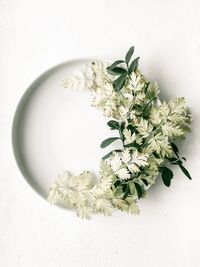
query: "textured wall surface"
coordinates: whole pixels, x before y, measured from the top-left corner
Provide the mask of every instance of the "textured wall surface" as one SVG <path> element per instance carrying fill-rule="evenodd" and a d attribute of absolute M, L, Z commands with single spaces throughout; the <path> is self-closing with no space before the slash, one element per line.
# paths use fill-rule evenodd
<path fill-rule="evenodd" d="M 199 249 L 200 245 L 200 215 L 199 211 L 200 195 L 199 163 L 200 157 L 200 144 L 199 140 L 200 90 L 199 74 L 200 66 L 200 5 L 198 0 L 151 1 L 135 0 L 68 1 L 28 0 L 0 0 L 0 161 L 0 267 L 36 267 L 40 266 L 59 267 L 69 266 L 76 267 L 122 267 L 126 266 L 149 267 L 200 267 Z M 141 69 L 150 78 L 158 81 L 163 92 L 162 96 L 167 99 L 178 96 L 185 96 L 192 109 L 194 118 L 194 129 L 181 148 L 181 152 L 188 158 L 187 165 L 194 180 L 188 181 L 179 170 L 175 169 L 175 178 L 170 188 L 166 188 L 159 182 L 149 190 L 148 198 L 140 202 L 141 215 L 134 217 L 116 211 L 112 217 L 94 216 L 91 221 L 79 220 L 73 212 L 51 207 L 28 186 L 17 167 L 13 156 L 11 144 L 11 129 L 13 117 L 17 103 L 28 86 L 43 71 L 56 64 L 69 59 L 81 57 L 100 57 L 113 58 L 121 57 L 131 45 L 135 45 L 137 54 L 141 56 Z"/>

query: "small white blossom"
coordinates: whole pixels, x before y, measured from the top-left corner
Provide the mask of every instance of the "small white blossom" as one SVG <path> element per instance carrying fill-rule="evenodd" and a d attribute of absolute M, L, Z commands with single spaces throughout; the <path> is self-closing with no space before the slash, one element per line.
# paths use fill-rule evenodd
<path fill-rule="evenodd" d="M 172 154 L 172 150 L 167 137 L 161 135 L 161 133 L 159 133 L 156 135 L 151 137 L 151 138 L 148 142 L 150 150 L 151 149 L 159 154 L 160 154 L 164 157 L 167 156 L 171 156 Z"/>
<path fill-rule="evenodd" d="M 121 180 L 126 180 L 130 178 L 130 174 L 127 168 L 124 167 L 116 171 L 116 173 L 119 177 Z"/>
<path fill-rule="evenodd" d="M 138 153 L 138 151 L 136 150 L 132 153 L 131 157 L 131 161 L 127 164 L 128 168 L 131 172 L 137 172 L 139 171 L 139 167 L 143 167 L 147 165 L 148 165 L 147 158 L 148 160 L 148 156 L 145 154 Z"/>
<path fill-rule="evenodd" d="M 139 133 L 142 137 L 146 137 L 149 136 L 149 135 L 152 131 L 153 130 L 153 126 L 146 120 L 142 118 L 140 118 L 136 124 L 136 127 Z"/>
<path fill-rule="evenodd" d="M 131 161 L 131 157 L 130 152 L 128 149 L 125 149 L 122 154 L 122 161 L 127 164 Z"/>
<path fill-rule="evenodd" d="M 114 156 L 113 156 L 111 161 L 110 164 L 114 172 L 120 169 L 122 164 L 121 158 L 120 157 L 118 153 L 114 153 Z"/>
<path fill-rule="evenodd" d="M 136 139 L 136 134 L 134 133 L 132 134 L 130 129 L 129 131 L 126 127 L 123 131 L 123 134 L 125 138 L 125 142 L 123 143 L 128 144 L 134 142 Z"/>

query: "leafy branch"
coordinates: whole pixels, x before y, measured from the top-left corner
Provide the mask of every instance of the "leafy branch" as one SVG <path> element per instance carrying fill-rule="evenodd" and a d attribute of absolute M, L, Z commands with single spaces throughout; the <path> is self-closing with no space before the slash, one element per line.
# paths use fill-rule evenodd
<path fill-rule="evenodd" d="M 108 138 L 101 142 L 100 147 L 103 148 L 107 147 L 108 146 L 113 143 L 113 142 L 117 140 L 121 140 L 124 148 L 124 137 L 122 132 L 123 130 L 123 124 L 121 124 L 118 122 L 114 120 L 111 120 L 107 122 L 107 124 L 110 128 L 112 130 L 118 130 L 119 132 L 119 137 L 112 137 Z M 114 150 L 105 155 L 102 159 L 104 160 L 110 156 L 111 156 L 111 155 L 114 151 L 119 152 L 122 150 Z"/>
<path fill-rule="evenodd" d="M 187 178 L 191 180 L 192 179 L 190 174 L 187 169 L 183 166 L 183 160 L 186 161 L 185 157 L 180 158 L 179 154 L 179 150 L 176 144 L 172 142 L 171 145 L 172 149 L 174 153 L 174 157 L 169 157 L 171 158 L 166 157 L 166 158 L 170 164 L 174 165 L 178 165 L 182 171 L 187 177 Z M 172 170 L 171 170 L 167 167 L 166 166 L 162 166 L 161 168 L 160 166 L 160 170 L 163 182 L 167 187 L 169 187 L 171 183 L 171 179 L 173 178 L 173 174 Z"/>
<path fill-rule="evenodd" d="M 139 57 L 136 58 L 130 63 L 132 57 L 134 52 L 134 46 L 133 46 L 128 50 L 127 54 L 126 52 L 125 60 L 118 60 L 108 67 L 107 68 L 107 72 L 112 75 L 114 76 L 118 76 L 112 83 L 114 88 L 116 91 L 120 91 L 124 86 L 128 76 L 129 78 L 131 74 L 131 73 L 136 71 L 136 70 L 138 67 L 138 63 Z"/>

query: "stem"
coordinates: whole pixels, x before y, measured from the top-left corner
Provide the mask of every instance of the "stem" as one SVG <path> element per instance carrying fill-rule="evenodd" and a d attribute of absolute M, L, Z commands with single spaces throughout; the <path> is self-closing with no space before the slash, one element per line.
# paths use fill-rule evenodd
<path fill-rule="evenodd" d="M 178 163 L 179 160 L 181 162 L 180 158 L 175 159 L 177 160 L 172 161 L 168 161 L 167 164 L 164 165 L 164 166 L 168 165 L 167 166 L 174 163 Z"/>
<path fill-rule="evenodd" d="M 146 105 L 143 110 L 143 114 L 144 112 L 150 103 L 157 98 L 156 96 L 151 99 L 150 100 Z"/>
<path fill-rule="evenodd" d="M 123 146 L 124 149 L 125 147 L 123 134 L 121 128 L 121 124 L 120 122 L 119 132 L 120 138 L 122 142 Z"/>

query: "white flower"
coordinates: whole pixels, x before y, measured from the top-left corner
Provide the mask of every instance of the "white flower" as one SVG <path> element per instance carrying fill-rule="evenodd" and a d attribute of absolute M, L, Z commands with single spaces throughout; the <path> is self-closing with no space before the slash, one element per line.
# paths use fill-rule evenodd
<path fill-rule="evenodd" d="M 86 76 L 84 71 L 76 71 L 78 72 L 74 72 L 74 74 L 69 76 L 64 79 L 63 78 L 63 83 L 62 83 L 64 87 L 68 89 L 79 90 L 86 89 L 90 88 L 93 84 L 93 82 L 90 75 L 90 78 L 87 71 L 87 75 Z"/>
<path fill-rule="evenodd" d="M 135 104 L 141 104 L 142 100 L 143 102 L 146 96 L 143 92 L 141 92 L 137 94 L 134 100 Z"/>
<path fill-rule="evenodd" d="M 109 201 L 106 199 L 99 198 L 101 199 L 97 199 L 95 205 L 95 207 L 96 211 L 101 212 L 105 215 L 112 215 L 112 207 L 110 201 Z"/>
<path fill-rule="evenodd" d="M 119 110 L 120 117 L 123 118 L 128 114 L 129 110 L 129 108 L 124 106 L 120 106 L 118 110 Z"/>
<path fill-rule="evenodd" d="M 139 166 L 138 168 L 137 164 L 133 163 L 129 163 L 128 165 L 127 163 L 128 168 L 132 173 L 137 172 L 139 172 Z"/>
<path fill-rule="evenodd" d="M 121 166 L 122 164 L 121 159 L 118 153 L 112 153 L 114 154 L 111 160 L 110 164 L 114 172 L 118 170 Z"/>
<path fill-rule="evenodd" d="M 184 97 L 178 97 L 178 98 L 171 100 L 168 105 L 170 109 L 170 113 L 173 114 L 182 115 L 184 112 L 186 108 L 186 102 Z"/>
<path fill-rule="evenodd" d="M 139 118 L 141 119 L 137 122 L 136 127 L 140 135 L 144 138 L 148 136 L 149 136 L 149 135 L 152 131 L 153 130 L 153 126 L 146 120 L 142 118 Z"/>
<path fill-rule="evenodd" d="M 122 153 L 122 161 L 127 164 L 128 163 L 131 161 L 131 157 L 130 152 L 128 149 L 125 149 Z"/>
<path fill-rule="evenodd" d="M 104 112 L 107 117 L 111 117 L 113 112 L 113 110 L 111 106 L 109 105 L 105 105 Z"/>
<path fill-rule="evenodd" d="M 132 154 L 132 162 L 133 162 L 139 166 L 144 166 L 148 165 L 147 160 L 148 159 L 148 155 L 140 153 L 136 150 L 134 150 Z"/>
<path fill-rule="evenodd" d="M 123 167 L 125 168 L 122 168 L 117 171 L 116 172 L 116 173 L 119 177 L 121 180 L 126 180 L 130 178 L 130 174 L 127 168 Z"/>
<path fill-rule="evenodd" d="M 166 136 L 162 136 L 161 133 L 159 133 L 152 137 L 151 137 L 149 141 L 148 140 L 149 149 L 151 149 L 159 154 L 160 154 L 164 157 L 167 156 L 171 156 L 172 154 L 172 150 L 167 137 Z"/>
<path fill-rule="evenodd" d="M 126 127 L 123 131 L 123 134 L 125 138 L 125 142 L 123 143 L 128 144 L 134 142 L 136 139 L 136 134 L 135 133 L 131 134 L 131 130 L 128 130 Z"/>
<path fill-rule="evenodd" d="M 162 119 L 166 119 L 168 116 L 170 112 L 170 110 L 168 105 L 164 100 L 163 103 L 159 106 L 159 110 L 158 111 L 160 115 L 162 118 Z"/>
<path fill-rule="evenodd" d="M 137 172 L 139 171 L 139 167 L 143 167 L 148 165 L 147 158 L 148 160 L 148 156 L 145 154 L 140 153 L 136 150 L 134 151 L 133 152 L 131 156 L 131 161 L 127 164 L 128 168 L 131 172 Z"/>
<path fill-rule="evenodd" d="M 129 102 L 132 102 L 134 97 L 133 96 L 132 91 L 131 93 L 127 92 L 128 93 L 124 93 L 123 96 L 128 99 Z"/>
<path fill-rule="evenodd" d="M 156 107 L 152 107 L 150 111 L 150 115 L 149 118 L 150 122 L 154 125 L 159 125 L 161 123 L 162 119 L 158 110 L 160 108 Z"/>
<path fill-rule="evenodd" d="M 63 197 L 63 195 L 65 192 L 65 190 L 68 185 L 70 175 L 69 174 L 67 171 L 64 172 L 58 175 L 58 177 L 54 183 L 51 187 L 49 193 L 48 200 L 50 204 L 56 204 L 59 199 Z"/>
<path fill-rule="evenodd" d="M 122 151 L 122 161 L 126 164 L 129 171 L 134 172 L 138 172 L 140 167 L 144 166 L 143 167 L 148 165 L 147 158 L 148 160 L 148 156 L 145 154 L 140 153 L 136 150 L 133 151 L 133 153 L 129 153 L 131 152 L 127 149 L 125 149 L 123 153 Z"/>
<path fill-rule="evenodd" d="M 130 81 L 133 87 L 136 87 L 138 80 L 137 82 L 137 77 L 135 72 L 132 72 L 130 77 Z"/>
<path fill-rule="evenodd" d="M 84 219 L 90 219 L 91 217 L 91 213 L 92 211 L 90 207 L 83 205 L 77 208 L 77 216 L 82 218 L 82 219 L 86 218 Z"/>
<path fill-rule="evenodd" d="M 164 123 L 161 127 L 162 129 L 162 131 L 164 135 L 172 138 L 173 137 L 179 137 L 183 135 L 184 135 L 184 133 L 182 129 L 180 129 L 180 127 L 169 122 Z"/>

